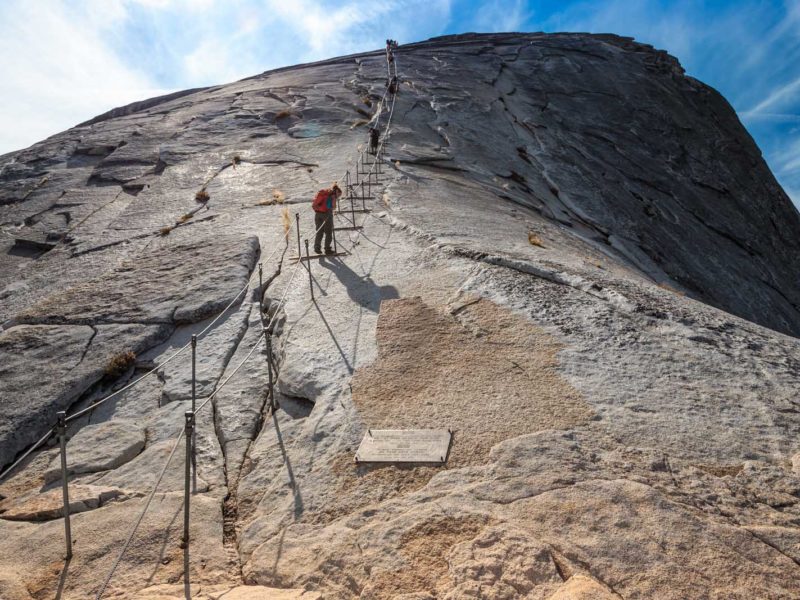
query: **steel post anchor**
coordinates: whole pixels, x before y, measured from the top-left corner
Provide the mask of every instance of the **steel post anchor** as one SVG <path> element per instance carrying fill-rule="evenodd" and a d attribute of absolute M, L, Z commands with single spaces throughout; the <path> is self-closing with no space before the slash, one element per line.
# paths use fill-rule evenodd
<path fill-rule="evenodd" d="M 194 411 L 185 411 L 185 429 L 186 445 L 185 468 L 184 510 L 184 524 L 182 542 L 183 548 L 188 549 L 190 538 L 189 528 L 190 524 L 191 473 L 192 438 L 193 438 L 195 426 L 195 416 Z"/>
<path fill-rule="evenodd" d="M 259 300 L 260 314 L 263 315 L 263 267 L 260 261 L 258 266 L 259 276 L 259 283 L 258 294 Z"/>
<path fill-rule="evenodd" d="M 334 253 L 338 255 L 338 246 L 335 231 L 336 231 L 335 224 L 333 221 L 333 210 L 327 213 L 326 219 L 330 219 L 330 226 L 332 234 L 333 243 L 334 249 Z M 337 208 L 338 206 L 338 200 L 337 202 Z"/>
<path fill-rule="evenodd" d="M 297 238 L 298 256 L 298 260 L 301 260 L 302 256 L 301 244 L 300 231 L 300 218 L 299 213 L 296 213 L 296 224 Z"/>
<path fill-rule="evenodd" d="M 311 296 L 312 301 L 315 301 L 314 295 L 313 284 L 313 280 L 311 270 L 311 265 L 309 249 L 309 242 L 306 238 L 305 243 L 306 252 L 308 275 L 309 273 L 309 280 Z"/>
<path fill-rule="evenodd" d="M 274 397 L 274 387 L 273 368 L 274 368 L 271 336 L 270 331 L 264 326 L 263 331 L 265 336 L 267 352 L 267 358 L 269 378 L 269 388 L 268 388 L 270 407 L 272 413 L 275 413 L 278 407 Z M 277 376 L 277 369 L 274 374 Z"/>
<path fill-rule="evenodd" d="M 192 413 L 194 413 L 196 409 L 196 358 L 197 336 L 193 334 L 191 339 L 192 357 L 192 378 L 191 401 Z M 191 457 L 192 479 L 192 492 L 197 494 L 197 479 L 196 456 L 196 433 L 194 429 L 192 430 L 191 445 Z"/>
<path fill-rule="evenodd" d="M 70 508 L 67 473 L 66 442 L 66 414 L 63 410 L 57 413 L 57 429 L 60 446 L 61 469 L 62 483 L 64 524 L 65 530 L 66 554 L 65 559 L 72 559 L 72 544 L 71 531 Z"/>

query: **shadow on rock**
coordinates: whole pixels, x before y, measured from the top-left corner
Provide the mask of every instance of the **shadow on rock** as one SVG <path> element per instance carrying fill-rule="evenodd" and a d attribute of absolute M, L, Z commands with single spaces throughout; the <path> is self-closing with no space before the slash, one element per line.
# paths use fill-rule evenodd
<path fill-rule="evenodd" d="M 322 267 L 331 271 L 345 287 L 351 300 L 364 308 L 376 313 L 378 312 L 382 300 L 399 298 L 399 294 L 395 286 L 379 286 L 374 283 L 369 275 L 363 276 L 356 273 L 342 261 L 337 258 L 321 258 L 319 262 Z"/>

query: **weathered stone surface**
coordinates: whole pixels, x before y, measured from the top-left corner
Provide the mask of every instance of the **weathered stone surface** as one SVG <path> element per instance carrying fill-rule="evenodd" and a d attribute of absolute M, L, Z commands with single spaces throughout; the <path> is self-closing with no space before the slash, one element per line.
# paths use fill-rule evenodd
<path fill-rule="evenodd" d="M 18 452 L 39 438 L 55 425 L 57 412 L 66 409 L 105 374 L 105 369 L 114 355 L 127 350 L 137 353 L 157 343 L 168 335 L 170 328 L 166 326 L 121 325 L 99 325 L 94 327 L 81 325 L 20 325 L 0 333 L 0 389 L 5 417 L 0 424 L 0 464 L 7 465 Z"/>
<path fill-rule="evenodd" d="M 212 389 L 255 351 L 198 418 L 199 493 L 193 496 L 192 592 L 210 598 L 242 586 L 310 590 L 327 598 L 425 599 L 453 597 L 792 598 L 797 597 L 800 478 L 791 460 L 798 454 L 800 350 L 798 343 L 800 292 L 793 263 L 800 238 L 799 218 L 730 108 L 714 91 L 683 74 L 676 61 L 663 52 L 611 35 L 498 34 L 448 37 L 399 49 L 400 77 L 384 174 L 359 231 L 336 232 L 345 257 L 312 261 L 313 303 L 306 270 L 287 260 L 296 252 L 295 232 L 283 229 L 299 212 L 301 240 L 314 230 L 308 199 L 351 168 L 366 131 L 357 122 L 382 94 L 387 66 L 380 52 L 284 70 L 122 110 L 0 160 L 0 226 L 62 239 L 45 255 L 22 255 L 0 245 L 0 318 L 67 319 L 71 327 L 121 320 L 167 322 L 171 338 L 141 354 L 137 375 L 185 344 L 240 287 L 261 248 L 268 315 L 274 314 L 280 410 L 265 411 L 266 375 L 256 294 L 251 292 L 200 344 L 202 387 Z M 109 472 L 75 475 L 76 486 L 97 482 L 147 496 L 165 464 L 187 409 L 187 354 L 73 426 L 130 418 L 146 430 L 147 446 L 136 458 Z M 113 595 L 181 597 L 179 533 L 185 447 L 181 445 L 117 575 Z M 76 515 L 78 546 L 63 597 L 90 598 L 143 504 L 135 498 Z M 55 594 L 60 549 L 43 543 L 61 536 L 60 523 L 0 522 L 0 580 L 38 598 Z M 352 456 L 366 427 L 431 427 L 454 427 L 452 462 L 445 468 L 353 465 Z M 0 490 L 9 503 L 39 492 L 53 450 L 45 450 Z M 58 206 L 65 189 L 72 207 Z"/>
<path fill-rule="evenodd" d="M 60 486 L 46 492 L 29 496 L 10 502 L 0 504 L 0 518 L 4 519 L 22 521 L 44 521 L 63 517 L 63 492 Z M 70 502 L 70 513 L 73 514 L 94 509 L 111 501 L 126 499 L 125 492 L 115 488 L 73 484 L 69 486 Z"/>
<path fill-rule="evenodd" d="M 115 469 L 137 456 L 145 446 L 145 430 L 130 421 L 110 421 L 103 423 L 86 426 L 68 441 L 66 448 L 67 452 L 67 471 L 69 475 L 74 474 L 90 473 Z M 59 456 L 51 463 L 50 468 L 44 475 L 45 482 L 54 481 L 61 478 L 61 461 Z"/>
<path fill-rule="evenodd" d="M 97 278 L 66 289 L 19 313 L 15 320 L 27 323 L 171 323 L 197 321 L 219 311 L 230 302 L 248 279 L 258 252 L 258 239 L 235 236 L 203 237 L 190 243 L 166 244 L 139 255 Z"/>
<path fill-rule="evenodd" d="M 589 577 L 579 574 L 573 576 L 562 586 L 558 590 L 549 600 L 618 600 L 621 596 L 614 594 L 595 580 Z"/>
<path fill-rule="evenodd" d="M 198 600 L 321 600 L 322 596 L 318 593 L 297 589 L 268 588 L 263 586 L 212 586 L 193 586 L 192 597 Z M 164 584 L 145 589 L 138 593 L 138 597 L 142 600 L 181 600 L 185 598 L 183 585 L 168 585 Z"/>
<path fill-rule="evenodd" d="M 178 581 L 183 573 L 183 552 L 180 547 L 183 494 L 157 494 L 139 529 L 128 556 L 112 578 L 107 590 L 109 597 L 136 597 L 131 591 L 148 587 L 147 580 Z M 75 515 L 72 520 L 73 550 L 74 555 L 65 577 L 62 598 L 73 600 L 94 596 L 116 560 L 130 530 L 146 499 L 136 498 Z M 6 572 L 16 570 L 27 583 L 29 592 L 36 597 L 58 587 L 63 563 L 63 523 L 59 520 L 42 523 L 28 523 L 0 520 L 0 551 Z M 193 585 L 240 585 L 229 575 L 230 563 L 222 543 L 222 518 L 219 501 L 197 494 L 192 503 L 190 571 Z"/>

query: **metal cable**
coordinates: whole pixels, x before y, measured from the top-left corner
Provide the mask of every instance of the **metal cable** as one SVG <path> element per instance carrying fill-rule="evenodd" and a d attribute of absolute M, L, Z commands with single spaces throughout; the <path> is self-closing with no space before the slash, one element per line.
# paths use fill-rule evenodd
<path fill-rule="evenodd" d="M 174 446 L 152 490 L 123 547 L 111 570 L 97 594 L 96 600 L 100 600 L 108 584 L 111 580 L 124 555 L 131 543 L 151 503 L 173 457 L 186 431 L 181 430 Z M 261 341 L 266 336 L 263 330 L 249 352 L 229 376 L 225 378 L 210 396 L 196 408 L 194 415 L 197 415 L 204 406 L 215 397 L 224 386 L 241 368 L 250 358 L 258 347 Z M 293 271 L 278 307 L 284 302 L 301 262 L 299 260 Z M 277 313 L 276 309 L 264 330 L 270 326 Z"/>
<path fill-rule="evenodd" d="M 145 515 L 151 503 L 172 459 L 176 452 L 181 440 L 184 435 L 183 429 L 179 435 L 173 448 L 161 472 L 154 485 L 152 490 L 127 539 L 120 553 L 98 592 L 96 596 L 96 600 L 100 600 L 128 548 L 132 542 L 133 538 Z"/>
<path fill-rule="evenodd" d="M 178 448 L 185 432 L 181 430 L 171 451 L 166 461 L 141 512 L 136 520 L 120 553 L 98 592 L 95 600 L 100 600 L 120 563 L 125 553 L 129 547 L 147 511 L 168 468 L 170 463 Z M 195 416 L 216 396 L 227 383 L 242 367 L 250 358 L 258 347 L 262 339 L 264 339 L 277 314 L 280 307 L 284 304 L 289 291 L 292 285 L 294 278 L 302 263 L 302 257 L 298 255 L 298 261 L 282 295 L 271 317 L 251 349 L 235 369 L 220 383 L 209 397 L 199 405 L 195 411 Z M 232 306 L 233 302 L 202 332 L 204 333 Z M 159 366 L 161 367 L 181 353 L 188 345 L 186 345 Z M 394 94 L 389 118 L 387 122 L 387 135 L 394 109 Z M 52 429 L 37 445 L 45 440 L 52 434 Z M 321 224 L 315 231 L 315 235 L 325 225 Z M 145 377 L 144 376 L 124 389 L 130 387 Z M 246 286 L 242 291 L 248 287 L 252 278 L 252 274 Z M 240 291 L 233 301 L 243 292 Z"/>
<path fill-rule="evenodd" d="M 19 458 L 1 473 L 0 474 L 0 482 L 10 473 L 34 451 L 50 438 L 50 436 L 56 431 L 55 427 L 53 427 Z"/>

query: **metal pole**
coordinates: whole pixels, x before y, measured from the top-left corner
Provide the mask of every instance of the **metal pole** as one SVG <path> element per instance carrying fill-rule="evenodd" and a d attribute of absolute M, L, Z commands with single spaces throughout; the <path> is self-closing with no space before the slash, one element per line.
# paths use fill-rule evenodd
<path fill-rule="evenodd" d="M 57 428 L 60 444 L 61 465 L 63 500 L 63 508 L 65 532 L 66 550 L 66 559 L 72 559 L 72 545 L 70 515 L 70 506 L 68 489 L 67 470 L 66 447 L 66 414 L 63 410 L 57 413 Z"/>
<path fill-rule="evenodd" d="M 192 357 L 192 390 L 191 399 L 192 413 L 195 413 L 196 397 L 196 356 L 197 336 L 193 334 L 191 339 Z M 191 440 L 191 456 L 192 478 L 192 487 L 193 493 L 197 493 L 197 479 L 196 456 L 196 434 L 193 428 Z"/>
<path fill-rule="evenodd" d="M 262 303 L 263 297 L 262 291 L 263 287 L 263 271 L 262 264 L 260 261 L 259 266 L 259 286 L 258 290 L 259 298 L 259 306 L 262 315 L 263 313 L 263 307 Z"/>
<path fill-rule="evenodd" d="M 305 243 L 307 262 L 307 266 L 308 270 L 310 287 L 312 301 L 314 300 L 313 281 L 311 270 L 311 264 L 309 250 L 309 242 L 306 238 Z"/>
<path fill-rule="evenodd" d="M 268 389 L 271 412 L 274 413 L 277 409 L 277 407 L 274 398 L 273 361 L 271 337 L 270 333 L 265 326 L 263 330 L 265 336 L 267 351 L 267 357 L 269 377 L 269 387 Z"/>
<path fill-rule="evenodd" d="M 336 239 L 335 228 L 333 221 L 333 217 L 332 212 L 328 212 L 327 218 L 331 219 L 330 225 L 332 234 L 334 249 L 334 253 L 338 255 L 338 248 Z M 338 205 L 338 198 L 337 200 L 337 207 Z"/>
<path fill-rule="evenodd" d="M 353 226 L 354 228 L 356 225 L 354 207 L 354 198 L 352 194 L 350 198 L 351 208 L 351 215 Z M 363 190 L 363 182 L 362 180 L 361 184 L 362 192 Z"/>
<path fill-rule="evenodd" d="M 370 171 L 370 178 L 368 179 L 367 186 L 367 195 L 371 197 L 371 172 L 373 171 Z M 366 197 L 362 194 L 362 209 L 366 210 L 366 203 L 365 205 Z"/>
<path fill-rule="evenodd" d="M 297 238 L 298 256 L 298 260 L 301 260 L 302 256 L 300 236 L 300 220 L 299 213 L 296 213 L 296 224 Z"/>
<path fill-rule="evenodd" d="M 188 549 L 190 538 L 189 530 L 190 516 L 190 470 L 192 446 L 191 441 L 194 431 L 194 411 L 185 411 L 185 418 L 186 455 L 185 466 L 185 479 L 184 502 L 184 523 L 183 540 L 184 548 Z"/>

